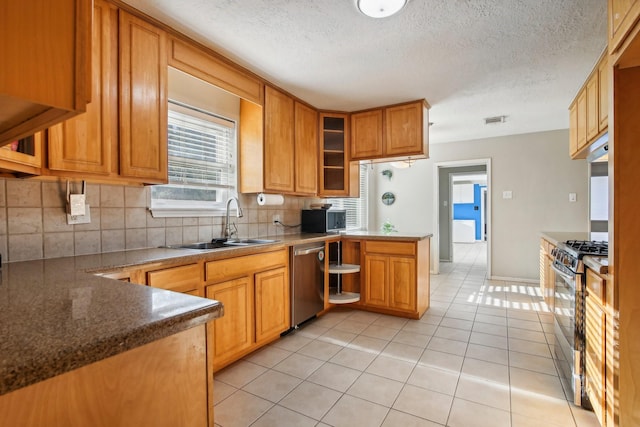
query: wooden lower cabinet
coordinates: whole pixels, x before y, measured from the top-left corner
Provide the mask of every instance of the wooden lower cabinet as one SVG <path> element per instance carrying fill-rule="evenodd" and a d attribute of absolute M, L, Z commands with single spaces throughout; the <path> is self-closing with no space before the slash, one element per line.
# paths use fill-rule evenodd
<path fill-rule="evenodd" d="M 290 290 L 288 277 L 286 268 L 283 267 L 256 274 L 255 277 L 255 340 L 257 344 L 279 337 L 281 333 L 290 327 L 290 311 L 288 303 L 282 303 L 290 300 Z"/>
<path fill-rule="evenodd" d="M 539 260 L 540 264 L 540 291 L 543 298 L 548 307 L 552 307 L 553 305 L 555 280 L 555 273 L 551 266 L 553 263 L 553 257 L 551 253 L 556 246 L 552 243 L 544 239 L 541 239 L 540 250 L 540 256 Z"/>
<path fill-rule="evenodd" d="M 217 319 L 208 325 L 208 339 L 213 358 L 213 370 L 215 371 L 241 357 L 246 351 L 252 347 L 254 340 L 253 304 L 254 300 L 253 289 L 253 280 L 248 276 L 237 279 L 208 286 L 206 290 L 206 297 L 222 302 L 224 307 L 224 316 Z"/>
<path fill-rule="evenodd" d="M 604 426 L 606 422 L 606 397 L 605 374 L 606 347 L 605 340 L 605 328 L 606 316 L 600 300 L 592 295 L 587 295 L 586 300 L 586 324 L 585 328 L 586 340 L 585 356 L 586 360 L 586 390 L 600 424 Z"/>
<path fill-rule="evenodd" d="M 205 325 L 200 325 L 117 355 L 0 396 L 0 426 L 40 427 L 60 427 L 79 426 L 112 427 L 144 426 L 153 427 L 213 427 L 213 406 L 208 416 L 205 338 Z"/>
<path fill-rule="evenodd" d="M 198 295 L 198 290 L 202 282 L 202 265 L 197 263 L 167 268 L 159 270 L 151 271 L 146 273 L 147 278 L 146 283 L 150 286 L 163 289 L 186 293 L 190 293 Z"/>
<path fill-rule="evenodd" d="M 290 297 L 288 259 L 288 250 L 284 248 L 276 251 L 221 260 L 206 262 L 206 281 L 205 296 L 222 302 L 224 309 L 224 316 L 208 324 L 209 360 L 213 373 L 277 338 L 290 327 Z"/>
<path fill-rule="evenodd" d="M 585 328 L 586 342 L 585 354 L 586 376 L 586 390 L 595 413 L 602 426 L 611 427 L 620 425 L 616 397 L 617 389 L 616 366 L 618 362 L 617 348 L 616 323 L 614 305 L 614 293 L 610 282 L 590 269 L 586 270 L 586 307 L 585 314 L 586 324 Z"/>
<path fill-rule="evenodd" d="M 365 309 L 412 318 L 420 318 L 429 306 L 429 239 L 419 241 L 409 241 L 367 240 L 363 242 L 362 258 L 364 267 L 361 273 L 361 302 L 358 306 Z"/>

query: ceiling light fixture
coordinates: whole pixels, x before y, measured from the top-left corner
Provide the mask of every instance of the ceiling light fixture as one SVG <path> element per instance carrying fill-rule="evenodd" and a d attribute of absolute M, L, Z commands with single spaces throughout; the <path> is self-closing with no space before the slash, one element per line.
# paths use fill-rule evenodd
<path fill-rule="evenodd" d="M 408 0 L 356 0 L 358 9 L 365 15 L 374 18 L 383 18 L 391 16 L 400 11 L 406 4 Z"/>

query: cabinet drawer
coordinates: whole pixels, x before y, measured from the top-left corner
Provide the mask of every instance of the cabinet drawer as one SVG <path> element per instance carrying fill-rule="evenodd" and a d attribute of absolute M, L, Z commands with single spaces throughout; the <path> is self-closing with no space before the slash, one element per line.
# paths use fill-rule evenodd
<path fill-rule="evenodd" d="M 384 241 L 382 240 L 378 241 L 371 240 L 365 242 L 365 252 L 370 253 L 379 253 L 397 255 L 416 255 L 416 247 L 415 243 L 411 242 L 396 242 Z"/>
<path fill-rule="evenodd" d="M 245 256 L 223 260 L 206 262 L 206 279 L 207 283 L 214 283 L 232 279 L 246 275 L 251 272 L 262 271 L 277 267 L 283 266 L 287 264 L 287 249 L 278 251 Z"/>
<path fill-rule="evenodd" d="M 197 263 L 183 266 L 169 268 L 162 270 L 147 272 L 147 282 L 149 286 L 180 292 L 187 292 L 197 289 L 201 281 L 200 267 Z"/>

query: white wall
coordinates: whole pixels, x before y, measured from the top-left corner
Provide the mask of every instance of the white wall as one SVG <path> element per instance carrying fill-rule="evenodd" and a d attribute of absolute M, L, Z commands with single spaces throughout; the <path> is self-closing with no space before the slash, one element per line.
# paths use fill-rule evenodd
<path fill-rule="evenodd" d="M 491 178 L 492 264 L 491 269 L 493 277 L 515 278 L 536 280 L 539 274 L 538 259 L 540 231 L 586 231 L 588 227 L 588 168 L 585 160 L 570 160 L 568 152 L 568 130 L 553 131 L 442 144 L 430 145 L 430 159 L 417 161 L 410 169 L 395 169 L 386 164 L 375 164 L 370 189 L 371 205 L 369 230 L 378 229 L 384 220 L 389 219 L 400 232 L 416 232 L 437 233 L 433 203 L 437 202 L 434 192 L 434 165 L 441 162 L 491 158 Z M 379 198 L 387 190 L 396 194 L 396 202 L 390 206 L 383 205 Z M 394 174 L 391 182 L 379 172 L 385 169 L 392 169 Z M 512 190 L 513 199 L 502 199 L 502 191 Z M 577 202 L 569 203 L 569 192 L 577 192 Z M 432 249 L 437 240 L 432 238 Z"/>

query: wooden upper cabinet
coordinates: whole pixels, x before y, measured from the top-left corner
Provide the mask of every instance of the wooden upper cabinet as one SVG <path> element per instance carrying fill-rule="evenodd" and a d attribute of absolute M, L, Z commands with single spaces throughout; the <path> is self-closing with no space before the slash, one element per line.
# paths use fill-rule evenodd
<path fill-rule="evenodd" d="M 291 193 L 295 192 L 294 175 L 294 157 L 295 153 L 294 142 L 294 100 L 287 95 L 271 87 L 265 86 L 264 124 L 264 189 L 270 191 Z"/>
<path fill-rule="evenodd" d="M 577 102 L 575 102 L 570 106 L 569 113 L 569 154 L 573 157 L 578 150 L 578 113 L 578 109 Z"/>
<path fill-rule="evenodd" d="M 578 150 L 582 149 L 586 145 L 587 141 L 587 100 L 586 91 L 583 90 L 578 96 L 577 103 L 577 142 Z"/>
<path fill-rule="evenodd" d="M 313 195 L 317 194 L 318 182 L 317 178 L 318 160 L 318 115 L 317 111 L 299 102 L 295 102 L 295 124 L 294 128 L 295 134 L 295 193 Z"/>
<path fill-rule="evenodd" d="M 423 156 L 427 155 L 428 144 L 426 140 L 428 137 L 428 111 L 425 106 L 424 102 L 419 101 L 408 104 L 391 107 L 385 109 L 385 154 L 388 156 L 414 155 Z"/>
<path fill-rule="evenodd" d="M 351 160 L 381 160 L 405 157 L 424 158 L 428 157 L 428 106 L 424 100 L 353 113 L 351 123 Z"/>
<path fill-rule="evenodd" d="M 609 52 L 614 53 L 621 46 L 625 39 L 640 17 L 640 1 L 636 0 L 608 0 L 609 30 Z"/>
<path fill-rule="evenodd" d="M 4 1 L 0 15 L 0 36 L 3 62 L 0 71 L 0 146 L 25 137 L 84 111 L 87 103 L 91 100 L 90 79 L 91 26 L 91 0 L 25 0 L 21 1 Z"/>
<path fill-rule="evenodd" d="M 586 131 L 586 139 L 590 140 L 598 135 L 599 129 L 599 107 L 598 109 L 599 102 L 598 73 L 594 72 L 588 81 L 586 87 Z"/>
<path fill-rule="evenodd" d="M 15 172 L 32 175 L 37 175 L 41 173 L 42 161 L 42 156 L 44 140 L 44 132 L 42 131 L 33 135 L 23 138 L 11 144 L 0 147 L 0 171 Z"/>
<path fill-rule="evenodd" d="M 598 72 L 599 110 L 599 131 L 602 131 L 608 127 L 609 90 L 609 68 L 608 55 L 605 55 L 603 59 L 598 66 Z"/>
<path fill-rule="evenodd" d="M 319 122 L 319 166 L 318 179 L 319 183 L 318 196 L 323 197 L 359 197 L 359 184 L 360 170 L 358 161 L 350 161 L 349 148 L 350 135 L 349 114 L 343 113 L 321 112 Z"/>
<path fill-rule="evenodd" d="M 569 139 L 569 148 L 571 159 L 585 159 L 590 151 L 589 146 L 598 139 L 608 129 L 609 78 L 608 56 L 606 50 L 572 103 L 569 109 L 570 130 Z"/>
<path fill-rule="evenodd" d="M 86 112 L 50 128 L 48 132 L 48 169 L 56 171 L 81 172 L 105 175 L 110 174 L 117 165 L 117 153 L 118 131 L 117 111 L 118 87 L 117 65 L 118 9 L 113 5 L 101 0 L 94 0 L 94 19 L 92 45 L 92 101 L 86 106 Z"/>
<path fill-rule="evenodd" d="M 120 97 L 120 176 L 137 179 L 150 183 L 166 183 L 168 179 L 167 170 L 167 116 L 168 112 L 167 97 L 167 36 L 164 31 L 124 11 L 120 11 L 119 33 Z"/>
<path fill-rule="evenodd" d="M 355 160 L 379 157 L 383 156 L 384 152 L 383 131 L 383 113 L 382 109 L 378 109 L 351 114 L 351 159 Z"/>

